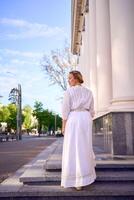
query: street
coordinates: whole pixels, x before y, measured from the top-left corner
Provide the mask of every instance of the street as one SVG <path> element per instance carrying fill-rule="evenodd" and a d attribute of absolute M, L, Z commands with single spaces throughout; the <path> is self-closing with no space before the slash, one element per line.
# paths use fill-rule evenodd
<path fill-rule="evenodd" d="M 0 144 L 0 182 L 6 178 L 22 166 L 27 163 L 31 160 L 38 154 L 48 146 L 53 143 L 56 139 L 55 137 L 45 137 L 47 138 L 41 137 L 27 137 L 29 138 L 24 138 L 20 141 L 16 141 L 2 142 Z"/>

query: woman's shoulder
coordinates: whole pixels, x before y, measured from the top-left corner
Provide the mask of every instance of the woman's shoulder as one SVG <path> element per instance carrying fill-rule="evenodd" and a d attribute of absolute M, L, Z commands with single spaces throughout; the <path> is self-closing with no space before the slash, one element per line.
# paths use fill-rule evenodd
<path fill-rule="evenodd" d="M 89 87 L 84 85 L 83 87 L 87 92 L 92 93 L 92 91 Z"/>
<path fill-rule="evenodd" d="M 79 91 L 80 88 L 80 93 L 82 89 L 83 90 L 88 93 L 92 94 L 92 90 L 87 86 L 83 85 L 80 86 L 71 86 L 67 88 L 65 92 L 68 93 L 72 92 L 76 90 Z"/>
<path fill-rule="evenodd" d="M 70 87 L 68 88 L 65 90 L 64 90 L 63 94 L 65 95 L 69 95 L 70 93 Z"/>

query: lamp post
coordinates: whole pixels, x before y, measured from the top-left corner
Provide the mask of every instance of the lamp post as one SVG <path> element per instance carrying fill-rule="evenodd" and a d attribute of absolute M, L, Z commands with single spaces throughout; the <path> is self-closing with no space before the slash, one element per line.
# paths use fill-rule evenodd
<path fill-rule="evenodd" d="M 55 112 L 55 135 L 56 133 L 56 129 L 57 123 L 56 125 L 57 121 L 57 117 L 56 119 L 57 115 Z"/>
<path fill-rule="evenodd" d="M 17 123 L 17 140 L 21 140 L 22 139 L 22 135 L 21 131 L 22 127 L 22 110 L 21 106 L 22 102 L 21 86 L 22 85 L 18 84 L 18 88 L 13 88 L 10 92 L 9 96 L 9 100 L 13 103 L 15 103 L 17 107 L 17 117 L 16 115 Z"/>

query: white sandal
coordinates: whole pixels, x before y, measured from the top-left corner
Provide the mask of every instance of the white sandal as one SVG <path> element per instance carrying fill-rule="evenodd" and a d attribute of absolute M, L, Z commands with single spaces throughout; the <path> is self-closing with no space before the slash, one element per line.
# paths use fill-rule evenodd
<path fill-rule="evenodd" d="M 78 190 L 82 190 L 82 189 L 81 185 L 80 187 L 75 187 L 77 191 Z"/>

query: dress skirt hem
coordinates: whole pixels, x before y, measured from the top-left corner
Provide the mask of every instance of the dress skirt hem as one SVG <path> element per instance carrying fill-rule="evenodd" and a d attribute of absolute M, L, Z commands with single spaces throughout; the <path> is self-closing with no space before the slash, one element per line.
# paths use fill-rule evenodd
<path fill-rule="evenodd" d="M 88 176 L 83 178 L 82 176 L 81 180 L 80 178 L 76 184 L 76 180 L 78 179 L 69 180 L 68 178 L 67 180 L 62 178 L 61 186 L 65 187 L 63 188 L 72 187 L 76 187 L 85 186 L 90 184 L 94 182 L 96 178 L 96 175 L 92 174 L 94 175 Z"/>

